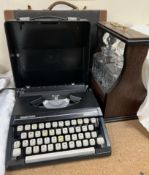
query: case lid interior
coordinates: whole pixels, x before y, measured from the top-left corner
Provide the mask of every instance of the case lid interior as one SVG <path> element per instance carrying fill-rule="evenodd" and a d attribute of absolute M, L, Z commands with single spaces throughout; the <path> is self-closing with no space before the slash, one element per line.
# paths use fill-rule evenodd
<path fill-rule="evenodd" d="M 5 28 L 9 51 L 11 64 L 13 72 L 15 84 L 17 88 L 28 86 L 34 87 L 39 86 L 65 85 L 74 83 L 77 84 L 88 84 L 89 62 L 89 57 L 90 25 L 88 21 L 41 21 L 7 21 L 5 24 Z"/>

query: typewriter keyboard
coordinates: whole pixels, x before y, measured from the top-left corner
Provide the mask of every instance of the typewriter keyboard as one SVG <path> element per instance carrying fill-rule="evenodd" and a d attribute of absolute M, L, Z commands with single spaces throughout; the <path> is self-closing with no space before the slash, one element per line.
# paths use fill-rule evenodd
<path fill-rule="evenodd" d="M 17 160 L 23 158 L 26 164 L 31 163 L 46 161 L 59 159 L 71 157 L 83 156 L 95 154 L 96 148 L 101 147 L 105 144 L 105 141 L 101 134 L 99 130 L 99 122 L 97 117 L 93 117 L 91 118 L 81 118 L 59 121 L 46 122 L 38 123 L 34 123 L 22 125 L 19 125 L 14 128 L 14 140 L 12 146 L 12 158 Z"/>

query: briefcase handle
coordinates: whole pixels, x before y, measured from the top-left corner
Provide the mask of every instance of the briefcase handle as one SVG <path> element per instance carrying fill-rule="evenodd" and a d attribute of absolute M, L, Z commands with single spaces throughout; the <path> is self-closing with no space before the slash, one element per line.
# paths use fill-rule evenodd
<path fill-rule="evenodd" d="M 62 5 L 60 4 L 65 5 L 70 7 L 74 10 L 78 10 L 80 9 L 76 6 L 68 2 L 62 1 L 58 1 L 53 3 L 48 7 L 49 10 L 53 10 L 54 7 L 58 5 Z"/>

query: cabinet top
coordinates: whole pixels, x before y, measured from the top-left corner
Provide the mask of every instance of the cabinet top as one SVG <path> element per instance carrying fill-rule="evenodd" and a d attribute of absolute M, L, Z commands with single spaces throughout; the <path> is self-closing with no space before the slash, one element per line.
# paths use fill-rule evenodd
<path fill-rule="evenodd" d="M 98 25 L 98 27 L 106 32 L 110 33 L 111 34 L 121 40 L 129 44 L 149 44 L 149 36 L 142 33 L 136 31 L 124 26 L 120 25 L 116 23 L 108 22 L 99 22 Z"/>

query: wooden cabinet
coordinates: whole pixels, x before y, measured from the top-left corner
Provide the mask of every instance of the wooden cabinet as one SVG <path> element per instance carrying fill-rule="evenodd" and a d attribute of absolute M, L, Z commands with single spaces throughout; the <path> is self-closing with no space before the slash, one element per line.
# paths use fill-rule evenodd
<path fill-rule="evenodd" d="M 102 107 L 105 118 L 105 120 L 110 121 L 129 119 L 136 117 L 136 114 L 139 107 L 143 101 L 146 95 L 146 91 L 142 83 L 141 77 L 142 65 L 147 54 L 149 46 L 149 36 L 147 36 L 143 34 L 127 28 L 115 25 L 113 23 L 105 22 L 100 22 L 98 25 L 99 41 L 99 45 L 101 44 L 102 46 L 102 39 L 101 39 L 104 33 L 107 32 L 124 42 L 126 44 L 124 52 L 124 65 L 121 73 L 114 86 L 108 93 L 104 93 L 99 83 L 97 83 L 93 77 L 91 81 L 92 87 L 96 95 L 96 96 Z"/>

